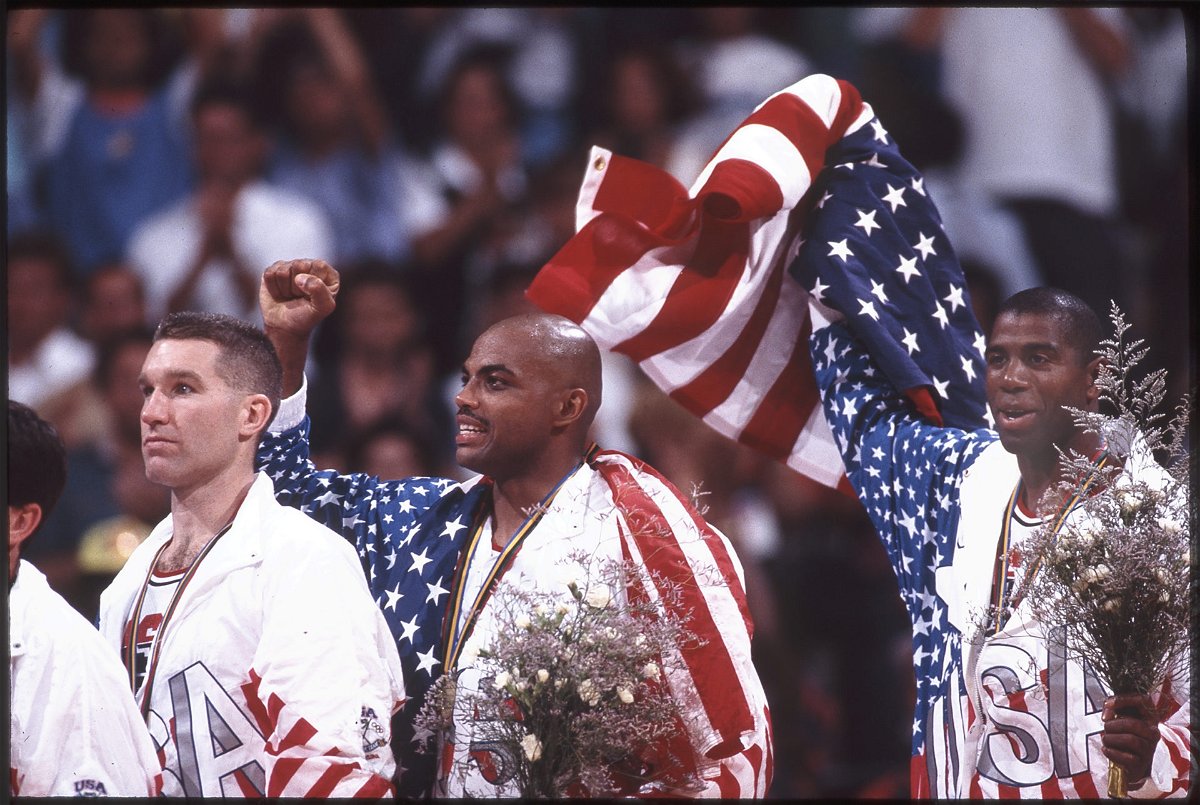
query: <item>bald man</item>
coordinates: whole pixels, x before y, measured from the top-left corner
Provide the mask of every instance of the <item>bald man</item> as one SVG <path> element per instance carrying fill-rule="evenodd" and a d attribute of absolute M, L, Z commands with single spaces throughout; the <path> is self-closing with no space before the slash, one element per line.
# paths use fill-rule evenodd
<path fill-rule="evenodd" d="M 627 580 L 631 591 L 661 575 L 682 583 L 693 618 L 688 624 L 704 645 L 681 648 L 683 663 L 668 675 L 669 686 L 689 718 L 688 740 L 633 771 L 638 780 L 624 790 L 587 792 L 593 796 L 637 793 L 742 798 L 766 796 L 772 769 L 769 715 L 762 688 L 750 658 L 751 625 L 740 563 L 728 542 L 670 483 L 637 459 L 589 444 L 589 430 L 602 400 L 600 352 L 591 337 L 568 319 L 546 314 L 523 315 L 501 321 L 480 335 L 463 365 L 457 404 L 456 458 L 461 466 L 478 474 L 464 482 L 435 478 L 381 479 L 314 468 L 309 460 L 304 368 L 312 329 L 333 310 L 340 277 L 323 261 L 301 260 L 273 264 L 264 273 L 260 294 L 265 330 L 283 361 L 285 401 L 259 454 L 260 466 L 275 479 L 277 498 L 336 530 L 357 546 L 370 587 L 397 639 L 410 700 L 393 727 L 400 796 L 494 797 L 518 795 L 513 771 L 498 749 L 478 741 L 468 708 L 456 708 L 453 730 L 432 739 L 438 755 L 418 752 L 412 721 L 433 681 L 448 669 L 455 674 L 460 702 L 493 681 L 465 644 L 486 645 L 496 626 L 492 593 L 501 582 L 569 597 L 563 578 L 591 579 L 606 562 L 632 557 L 636 568 Z"/>

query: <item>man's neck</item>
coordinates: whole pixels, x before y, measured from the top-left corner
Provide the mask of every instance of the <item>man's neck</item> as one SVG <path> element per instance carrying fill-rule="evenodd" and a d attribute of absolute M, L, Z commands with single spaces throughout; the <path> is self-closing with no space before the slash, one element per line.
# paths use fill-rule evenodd
<path fill-rule="evenodd" d="M 527 518 L 533 513 L 560 481 L 576 467 L 583 458 L 579 456 L 556 463 L 553 467 L 540 473 L 524 475 L 520 477 L 494 481 L 492 497 L 493 532 L 493 546 L 500 548 L 507 546 Z"/>
<path fill-rule="evenodd" d="M 1043 515 L 1056 510 L 1063 503 L 1063 494 L 1056 489 L 1065 478 L 1064 473 L 1066 469 L 1056 450 L 1052 446 L 1050 452 L 1035 456 L 1018 456 L 1018 466 L 1021 474 L 1022 496 L 1020 502 L 1027 511 Z M 1066 452 L 1073 450 L 1085 456 L 1092 456 L 1101 446 L 1101 439 L 1094 434 L 1083 434 L 1073 440 Z M 1076 483 L 1081 479 L 1066 479 Z"/>
<path fill-rule="evenodd" d="M 241 506 L 255 477 L 251 474 L 243 483 L 235 484 L 224 483 L 215 491 L 209 486 L 187 493 L 172 492 L 172 537 L 159 559 L 158 569 L 162 571 L 179 570 L 190 566 L 203 548 L 219 531 L 231 522 Z"/>

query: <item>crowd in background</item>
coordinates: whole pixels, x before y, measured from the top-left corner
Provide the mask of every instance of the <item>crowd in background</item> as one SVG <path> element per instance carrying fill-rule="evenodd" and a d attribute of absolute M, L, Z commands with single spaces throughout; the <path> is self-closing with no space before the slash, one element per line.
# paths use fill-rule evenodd
<path fill-rule="evenodd" d="M 213 310 L 257 321 L 257 278 L 275 259 L 326 258 L 343 273 L 338 309 L 319 331 L 307 375 L 316 463 L 391 478 L 423 474 L 462 476 L 453 463 L 451 399 L 468 345 L 491 322 L 528 308 L 522 292 L 534 273 L 574 233 L 574 200 L 590 144 L 662 166 L 688 187 L 726 135 L 765 97 L 815 71 L 853 82 L 927 181 L 970 282 L 975 311 L 986 329 L 996 302 L 1020 288 L 1049 283 L 1071 290 L 1105 314 L 1115 300 L 1170 376 L 1173 396 L 1190 387 L 1193 333 L 1188 307 L 1188 19 L 1178 7 L 1073 8 L 626 8 L 92 9 L 9 11 L 7 47 L 8 393 L 55 423 L 69 448 L 68 486 L 56 511 L 24 553 L 82 613 L 94 619 L 99 592 L 170 504 L 141 471 L 138 373 L 159 317 L 176 309 Z M 744 562 L 757 629 L 755 650 L 776 727 L 776 797 L 906 795 L 912 680 L 908 626 L 883 550 L 856 501 L 826 490 L 718 436 L 647 383 L 631 363 L 609 354 L 597 441 L 642 456 L 700 504 L 735 543 Z"/>

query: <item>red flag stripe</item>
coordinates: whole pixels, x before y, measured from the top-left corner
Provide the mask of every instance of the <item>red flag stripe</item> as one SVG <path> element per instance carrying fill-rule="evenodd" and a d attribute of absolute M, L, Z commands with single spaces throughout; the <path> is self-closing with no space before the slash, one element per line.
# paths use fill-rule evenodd
<path fill-rule="evenodd" d="M 743 696 L 732 695 L 732 691 L 741 691 L 741 683 L 727 648 L 721 640 L 710 640 L 702 646 L 689 648 L 681 653 L 710 724 L 721 725 L 725 738 L 754 729 L 754 719 Z M 673 540 L 653 539 L 651 535 L 671 533 L 670 524 L 656 504 L 636 482 L 625 467 L 609 464 L 600 464 L 601 472 L 621 490 L 619 506 L 628 519 L 631 512 L 635 515 L 631 535 L 649 569 L 678 580 L 681 569 L 691 576 L 691 568 L 678 543 Z M 720 632 L 706 599 L 702 595 L 689 597 L 690 608 L 681 606 L 673 614 L 687 621 L 698 634 L 720 636 Z"/>
<path fill-rule="evenodd" d="M 747 225 L 710 222 L 702 229 L 693 258 L 679 274 L 664 303 L 650 325 L 634 336 L 614 346 L 613 350 L 627 355 L 638 363 L 649 357 L 691 340 L 711 327 L 722 314 L 742 274 L 749 237 Z"/>
<path fill-rule="evenodd" d="M 786 460 L 814 408 L 820 404 L 819 393 L 812 381 L 813 371 L 805 337 L 796 341 L 787 365 L 758 407 L 754 415 L 739 436 L 740 441 L 779 460 Z"/>
<path fill-rule="evenodd" d="M 692 381 L 671 391 L 670 396 L 698 416 L 703 417 L 728 398 L 744 375 L 758 351 L 764 334 L 775 310 L 783 277 L 782 267 L 777 266 L 768 279 L 764 293 L 760 297 L 752 315 L 746 326 L 742 328 L 733 344 L 717 359 Z"/>
<path fill-rule="evenodd" d="M 358 763 L 339 763 L 330 765 L 304 794 L 306 797 L 319 798 L 327 798 L 331 796 L 340 782 L 360 767 Z"/>
<path fill-rule="evenodd" d="M 304 758 L 280 758 L 274 763 L 269 776 L 267 795 L 271 797 L 281 796 L 287 785 L 304 762 Z"/>

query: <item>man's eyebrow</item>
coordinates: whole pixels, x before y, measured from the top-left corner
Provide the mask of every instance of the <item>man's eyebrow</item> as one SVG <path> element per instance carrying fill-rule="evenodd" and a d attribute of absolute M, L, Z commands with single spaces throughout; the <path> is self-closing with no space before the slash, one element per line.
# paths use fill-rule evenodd
<path fill-rule="evenodd" d="M 475 374 L 483 374 L 495 372 L 513 375 L 513 370 L 503 364 L 497 363 L 484 365 L 480 367 Z M 464 364 L 462 368 L 462 374 L 470 377 L 471 373 Z"/>
<path fill-rule="evenodd" d="M 168 369 L 163 373 L 165 378 L 171 380 L 187 380 L 199 383 L 202 379 L 199 374 L 192 370 L 183 368 L 173 369 Z M 148 383 L 148 379 L 144 373 L 140 373 L 138 377 L 138 383 L 143 385 Z"/>

